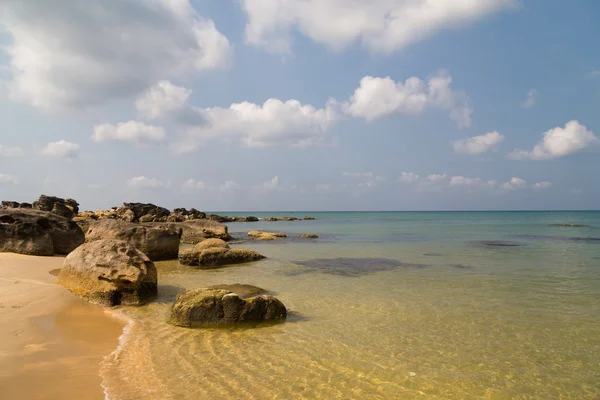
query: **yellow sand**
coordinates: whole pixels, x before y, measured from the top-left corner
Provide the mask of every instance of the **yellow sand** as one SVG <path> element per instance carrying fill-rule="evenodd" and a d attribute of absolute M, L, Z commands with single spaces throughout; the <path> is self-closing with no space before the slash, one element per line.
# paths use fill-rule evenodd
<path fill-rule="evenodd" d="M 55 277 L 48 272 L 62 267 L 63 257 L 32 257 L 0 252 L 0 399 L 104 399 L 99 370 L 102 359 L 117 347 L 123 324 L 104 309 L 81 300 L 60 286 L 53 284 Z"/>

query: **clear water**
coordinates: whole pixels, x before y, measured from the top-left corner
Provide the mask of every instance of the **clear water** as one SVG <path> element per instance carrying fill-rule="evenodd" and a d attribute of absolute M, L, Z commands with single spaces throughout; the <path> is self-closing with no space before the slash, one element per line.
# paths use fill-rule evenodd
<path fill-rule="evenodd" d="M 132 319 L 119 349 L 104 361 L 102 375 L 110 399 L 152 398 L 161 399 L 530 399 L 597 399 L 600 395 L 600 212 L 543 212 L 341 213 L 294 213 L 317 217 L 316 221 L 229 223 L 233 236 L 244 237 L 249 230 L 262 229 L 289 233 L 290 239 L 271 242 L 247 242 L 237 246 L 254 249 L 269 257 L 265 261 L 207 271 L 191 269 L 174 262 L 158 262 L 160 298 L 149 306 L 119 310 Z M 273 291 L 292 312 L 286 323 L 251 329 L 190 330 L 167 325 L 165 320 L 177 292 L 220 283 L 248 283 Z M 316 233 L 321 238 L 307 241 L 295 237 L 301 233 Z M 264 213 L 222 213 L 232 215 L 272 216 Z M 489 246 L 488 240 L 519 246 Z M 586 225 L 581 227 L 555 226 L 564 223 Z"/>

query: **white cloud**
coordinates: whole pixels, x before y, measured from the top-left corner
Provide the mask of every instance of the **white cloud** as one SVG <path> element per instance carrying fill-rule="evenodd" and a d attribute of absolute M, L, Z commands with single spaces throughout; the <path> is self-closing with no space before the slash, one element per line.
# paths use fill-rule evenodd
<path fill-rule="evenodd" d="M 236 182 L 231 180 L 229 180 L 219 186 L 220 191 L 225 192 L 233 192 L 238 190 L 242 187 Z"/>
<path fill-rule="evenodd" d="M 6 48 L 12 75 L 9 85 L 12 98 L 49 110 L 60 108 L 81 108 L 104 103 L 111 99 L 135 95 L 158 80 L 174 76 L 186 76 L 205 70 L 228 66 L 231 62 L 233 53 L 229 40 L 219 32 L 212 21 L 199 16 L 188 0 L 141 0 L 92 2 L 72 1 L 5 1 L 0 3 L 0 25 L 6 29 L 11 42 Z"/>
<path fill-rule="evenodd" d="M 73 143 L 63 140 L 55 142 L 51 142 L 41 149 L 40 153 L 46 156 L 66 158 L 76 158 L 80 147 L 78 144 Z"/>
<path fill-rule="evenodd" d="M 0 156 L 5 157 L 14 157 L 23 155 L 23 151 L 21 148 L 17 147 L 9 147 L 1 145 L 0 146 Z"/>
<path fill-rule="evenodd" d="M 263 187 L 268 190 L 273 190 L 277 188 L 279 184 L 279 180 L 278 176 L 276 176 L 273 178 L 263 183 Z"/>
<path fill-rule="evenodd" d="M 349 100 L 343 104 L 344 112 L 354 117 L 360 117 L 370 121 L 393 114 L 419 115 L 427 108 L 436 108 L 449 111 L 452 119 L 456 121 L 459 127 L 469 127 L 471 123 L 471 117 L 472 111 L 468 104 L 466 95 L 461 92 L 456 92 L 451 89 L 452 77 L 442 73 L 430 79 L 427 83 L 416 77 L 409 78 L 404 82 L 396 82 L 389 77 L 382 78 L 366 76 L 361 79 L 359 86 Z"/>
<path fill-rule="evenodd" d="M 526 99 L 521 103 L 521 107 L 524 108 L 531 108 L 535 106 L 537 101 L 538 91 L 535 89 L 531 89 L 528 93 Z"/>
<path fill-rule="evenodd" d="M 130 187 L 139 188 L 145 188 L 158 189 L 164 187 L 164 183 L 156 178 L 148 178 L 144 176 L 139 176 L 131 178 L 126 182 Z"/>
<path fill-rule="evenodd" d="M 587 148 L 600 144 L 600 139 L 592 132 L 575 120 L 567 122 L 564 128 L 558 127 L 549 130 L 543 134 L 543 140 L 533 147 L 532 151 L 528 151 L 517 149 L 510 153 L 509 157 L 513 159 L 523 159 L 542 160 L 558 158 L 577 153 Z"/>
<path fill-rule="evenodd" d="M 398 180 L 405 183 L 413 183 L 419 181 L 420 178 L 419 175 L 412 172 L 401 172 L 401 174 Z"/>
<path fill-rule="evenodd" d="M 262 105 L 249 102 L 235 103 L 228 108 L 216 107 L 202 109 L 193 107 L 188 102 L 190 91 L 173 85 L 169 82 L 162 82 L 138 99 L 136 106 L 144 114 L 153 118 L 165 118 L 171 120 L 184 128 L 186 135 L 182 141 L 171 144 L 172 149 L 177 152 L 193 152 L 200 143 L 218 139 L 240 141 L 249 147 L 306 147 L 324 142 L 328 131 L 338 118 L 335 101 L 330 101 L 325 108 L 318 109 L 310 105 L 304 105 L 296 100 L 282 101 L 278 99 L 269 99 Z"/>
<path fill-rule="evenodd" d="M 285 54 L 291 53 L 292 28 L 319 43 L 323 43 L 334 49 L 342 49 L 356 42 L 360 42 L 367 48 L 375 52 L 390 53 L 427 38 L 445 29 L 460 27 L 517 4 L 516 0 L 390 0 L 286 0 L 242 0 L 242 6 L 247 15 L 246 40 L 250 44 L 263 47 L 270 51 Z"/>
<path fill-rule="evenodd" d="M 425 182 L 432 183 L 434 183 L 442 181 L 446 179 L 448 175 L 444 174 L 430 174 L 425 178 Z"/>
<path fill-rule="evenodd" d="M 517 177 L 512 177 L 511 180 L 501 185 L 501 188 L 507 190 L 511 190 L 522 189 L 526 188 L 527 183 L 524 179 Z"/>
<path fill-rule="evenodd" d="M 496 131 L 493 131 L 480 136 L 476 136 L 466 139 L 460 140 L 453 142 L 452 147 L 456 153 L 469 154 L 475 155 L 484 153 L 494 149 L 502 142 L 504 141 L 505 137 Z"/>
<path fill-rule="evenodd" d="M 182 184 L 182 188 L 185 190 L 202 190 L 207 188 L 207 186 L 204 182 L 195 180 L 196 179 L 189 179 Z"/>
<path fill-rule="evenodd" d="M 17 184 L 19 179 L 14 176 L 8 174 L 2 173 L 0 173 L 0 184 L 6 184 L 10 183 Z"/>
<path fill-rule="evenodd" d="M 551 186 L 551 182 L 545 181 L 541 182 L 539 182 L 534 184 L 533 187 L 535 189 L 545 189 Z"/>
<path fill-rule="evenodd" d="M 480 178 L 472 178 L 461 176 L 451 176 L 449 183 L 450 186 L 457 186 L 484 187 L 493 187 L 496 185 L 496 181 L 492 180 L 485 181 Z"/>
<path fill-rule="evenodd" d="M 120 123 L 116 125 L 108 124 L 104 124 L 95 126 L 94 131 L 91 137 L 91 140 L 96 142 L 111 141 L 133 142 L 139 145 L 155 142 L 161 142 L 165 137 L 165 133 L 163 128 L 161 127 L 154 126 L 135 121 L 129 121 L 124 123 Z"/>

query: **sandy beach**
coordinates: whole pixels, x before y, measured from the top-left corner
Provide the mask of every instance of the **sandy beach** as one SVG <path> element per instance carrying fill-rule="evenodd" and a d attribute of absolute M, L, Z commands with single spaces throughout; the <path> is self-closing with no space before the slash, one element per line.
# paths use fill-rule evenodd
<path fill-rule="evenodd" d="M 60 286 L 53 284 L 55 277 L 51 272 L 61 268 L 63 257 L 35 257 L 4 253 L 0 255 L 0 352 L 0 399 L 104 399 L 99 370 L 102 359 L 116 348 L 124 323 L 102 308 L 88 303 L 72 294 Z"/>

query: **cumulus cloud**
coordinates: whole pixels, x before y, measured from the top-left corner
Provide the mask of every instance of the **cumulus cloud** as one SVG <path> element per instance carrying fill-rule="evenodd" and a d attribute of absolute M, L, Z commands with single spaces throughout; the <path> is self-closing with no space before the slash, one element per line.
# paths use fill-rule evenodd
<path fill-rule="evenodd" d="M 4 173 L 0 173 L 0 184 L 8 184 L 12 183 L 13 184 L 17 184 L 19 179 L 12 175 Z"/>
<path fill-rule="evenodd" d="M 472 178 L 461 176 L 451 176 L 449 183 L 450 186 L 459 186 L 482 187 L 493 187 L 497 184 L 495 180 L 489 180 L 485 181 L 480 178 Z"/>
<path fill-rule="evenodd" d="M 189 125 L 202 124 L 204 121 L 203 111 L 190 105 L 188 100 L 192 90 L 174 85 L 171 81 L 162 80 L 150 88 L 137 99 L 136 106 L 137 110 L 146 118 L 152 120 L 162 118 L 168 119 L 181 125 Z"/>
<path fill-rule="evenodd" d="M 535 89 L 531 89 L 528 93 L 526 99 L 521 103 L 521 107 L 524 108 L 531 108 L 535 106 L 537 101 L 538 91 Z"/>
<path fill-rule="evenodd" d="M 512 177 L 511 180 L 501 185 L 501 188 L 507 190 L 511 190 L 522 189 L 526 188 L 527 184 L 527 183 L 524 179 L 517 177 Z"/>
<path fill-rule="evenodd" d="M 217 30 L 213 21 L 199 16 L 188 0 L 141 0 L 92 2 L 72 0 L 58 1 L 5 1 L 0 3 L 0 25 L 9 34 L 10 42 L 6 48 L 11 74 L 9 85 L 12 98 L 48 110 L 60 108 L 81 108 L 104 103 L 110 99 L 135 95 L 160 79 L 176 76 L 186 76 L 205 70 L 228 66 L 232 59 L 232 47 L 226 37 Z"/>
<path fill-rule="evenodd" d="M 90 139 L 95 142 L 114 141 L 130 142 L 141 145 L 164 140 L 165 136 L 164 128 L 160 127 L 154 126 L 135 121 L 129 121 L 124 123 L 120 123 L 116 125 L 108 124 L 104 124 L 95 126 L 94 131 Z"/>
<path fill-rule="evenodd" d="M 263 183 L 263 187 L 268 190 L 273 190 L 277 188 L 279 184 L 279 180 L 278 176 L 276 176 L 273 178 Z"/>
<path fill-rule="evenodd" d="M 40 154 L 47 156 L 65 158 L 76 158 L 80 147 L 78 144 L 70 142 L 63 140 L 59 140 L 61 141 L 52 142 L 48 144 L 40 150 Z"/>
<path fill-rule="evenodd" d="M 427 38 L 442 30 L 460 27 L 517 4 L 517 0 L 449 0 L 439 1 L 417 0 L 372 0 L 367 2 L 362 0 L 242 0 L 242 7 L 246 14 L 248 21 L 245 29 L 246 41 L 250 44 L 263 47 L 270 51 L 290 55 L 292 31 L 294 29 L 316 42 L 325 44 L 334 49 L 342 49 L 356 42 L 375 52 L 390 53 Z"/>
<path fill-rule="evenodd" d="M 517 149 L 509 154 L 510 158 L 518 160 L 524 159 L 543 160 L 558 158 L 563 157 L 580 152 L 589 147 L 600 145 L 600 139 L 591 131 L 577 121 L 573 120 L 566 123 L 565 128 L 557 127 L 544 132 L 542 141 L 536 145 L 531 151 Z"/>
<path fill-rule="evenodd" d="M 189 179 L 182 184 L 182 188 L 185 190 L 202 190 L 207 188 L 207 186 L 203 181 L 199 181 L 194 179 Z"/>
<path fill-rule="evenodd" d="M 424 180 L 425 182 L 430 183 L 434 183 L 446 180 L 447 176 L 446 174 L 429 174 Z"/>
<path fill-rule="evenodd" d="M 227 180 L 229 181 L 224 182 L 219 188 L 221 192 L 234 192 L 240 189 L 242 187 L 236 182 L 231 180 Z"/>
<path fill-rule="evenodd" d="M 23 155 L 23 151 L 21 148 L 17 147 L 10 147 L 2 145 L 0 145 L 0 157 L 14 157 Z"/>
<path fill-rule="evenodd" d="M 150 178 L 143 176 L 139 176 L 131 178 L 126 182 L 130 187 L 137 188 L 143 188 L 158 189 L 164 187 L 164 183 L 156 178 Z"/>
<path fill-rule="evenodd" d="M 412 172 L 401 172 L 401 174 L 398 180 L 401 182 L 408 183 L 413 183 L 419 181 L 420 178 L 419 175 Z"/>
<path fill-rule="evenodd" d="M 533 187 L 535 189 L 545 189 L 551 186 L 551 182 L 545 181 L 541 182 L 539 182 L 534 184 Z"/>
<path fill-rule="evenodd" d="M 456 153 L 476 155 L 484 153 L 495 149 L 498 145 L 504 141 L 505 137 L 496 131 L 495 131 L 465 139 L 455 141 L 451 144 Z"/>
<path fill-rule="evenodd" d="M 437 108 L 450 112 L 450 117 L 457 122 L 459 127 L 470 127 L 472 110 L 467 103 L 467 98 L 464 93 L 453 91 L 450 87 L 452 79 L 449 75 L 442 73 L 429 79 L 427 83 L 416 77 L 409 78 L 404 82 L 396 82 L 389 77 L 382 78 L 369 76 L 362 77 L 359 86 L 349 100 L 342 105 L 344 112 L 354 117 L 359 117 L 371 121 L 392 114 L 419 115 L 428 108 Z"/>

